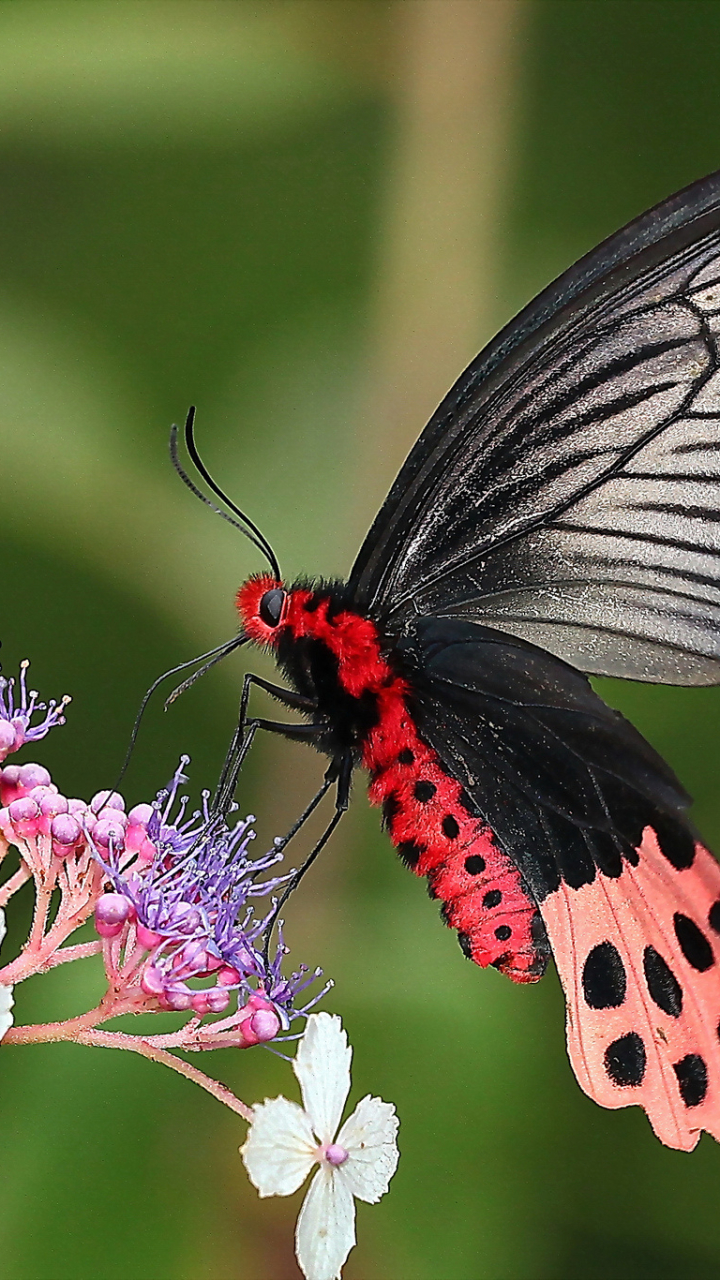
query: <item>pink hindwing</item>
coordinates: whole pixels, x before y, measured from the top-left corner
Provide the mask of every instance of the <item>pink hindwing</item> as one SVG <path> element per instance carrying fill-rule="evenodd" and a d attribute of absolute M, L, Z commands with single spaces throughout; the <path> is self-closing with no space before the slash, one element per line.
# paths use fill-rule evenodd
<path fill-rule="evenodd" d="M 542 913 L 566 997 L 568 1051 L 579 1084 L 592 1099 L 610 1109 L 639 1103 L 646 1111 L 656 1135 L 670 1147 L 692 1151 L 704 1129 L 720 1140 L 720 865 L 702 845 L 697 845 L 692 865 L 678 870 L 667 861 L 650 826 L 644 831 L 637 867 L 626 864 L 617 880 L 598 874 L 593 882 L 573 890 L 563 883 L 542 905 Z"/>

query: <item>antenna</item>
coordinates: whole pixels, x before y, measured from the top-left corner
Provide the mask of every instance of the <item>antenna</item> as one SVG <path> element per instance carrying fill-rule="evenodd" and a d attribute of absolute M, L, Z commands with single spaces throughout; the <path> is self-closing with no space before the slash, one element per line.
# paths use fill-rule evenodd
<path fill-rule="evenodd" d="M 212 502 L 199 488 L 186 472 L 179 459 L 178 450 L 178 427 L 173 424 L 170 437 L 170 455 L 175 470 L 191 492 L 214 512 L 243 533 L 266 558 L 275 578 L 281 580 L 279 563 L 270 544 L 255 524 L 224 492 L 213 478 L 201 458 L 195 441 L 194 432 L 195 406 L 191 406 L 185 422 L 184 437 L 186 447 L 191 460 L 197 471 L 213 492 L 238 518 L 238 521 Z"/>

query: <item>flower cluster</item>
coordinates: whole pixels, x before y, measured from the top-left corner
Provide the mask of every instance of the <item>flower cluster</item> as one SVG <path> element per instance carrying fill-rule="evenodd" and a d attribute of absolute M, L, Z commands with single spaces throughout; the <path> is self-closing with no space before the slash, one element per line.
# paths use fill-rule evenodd
<path fill-rule="evenodd" d="M 281 937 L 271 960 L 262 947 L 262 940 L 276 907 L 256 918 L 252 900 L 266 897 L 288 880 L 288 875 L 259 879 L 283 858 L 277 851 L 254 859 L 247 852 L 254 837 L 249 818 L 230 825 L 223 815 L 211 812 L 208 792 L 203 793 L 202 808 L 187 816 L 187 797 L 178 798 L 188 758 L 184 756 L 168 790 L 161 792 L 153 805 L 138 805 L 126 815 L 121 797 L 115 793 L 101 797 L 102 806 L 89 826 L 91 841 L 113 891 L 102 894 L 95 908 L 96 929 L 106 941 L 106 954 L 116 982 L 120 976 L 163 1009 L 194 1012 L 200 1016 L 225 1012 L 234 994 L 238 1011 L 222 1024 L 225 1044 L 233 1032 L 239 1045 L 247 1046 L 272 1039 L 310 1006 L 298 1009 L 298 996 L 321 974 L 303 968 L 286 978 L 281 971 L 286 950 Z M 327 987 L 309 1003 L 314 1004 Z"/>
<path fill-rule="evenodd" d="M 35 908 L 30 932 L 20 954 L 0 969 L 0 1040 L 5 1045 L 70 1040 L 80 1044 L 128 1049 L 167 1066 L 200 1085 L 251 1125 L 241 1155 L 260 1196 L 292 1193 L 317 1163 L 318 1167 L 298 1220 L 295 1251 L 307 1280 L 336 1280 L 355 1241 L 355 1197 L 374 1204 L 386 1191 L 398 1161 L 394 1107 L 368 1095 L 340 1129 L 341 1113 L 350 1088 L 350 1049 L 339 1018 L 308 1012 L 330 987 L 330 982 L 303 1004 L 309 986 L 321 975 L 303 966 L 287 976 L 282 970 L 287 952 L 278 921 L 278 943 L 271 954 L 267 942 L 278 909 L 274 894 L 294 873 L 279 873 L 281 849 L 252 858 L 253 819 L 215 811 L 206 791 L 199 809 L 189 813 L 187 796 L 180 796 L 187 756 L 153 804 L 141 803 L 127 811 L 122 795 L 104 790 L 87 802 L 62 795 L 43 764 L 3 764 L 10 753 L 38 740 L 63 721 L 68 698 L 45 705 L 27 686 L 27 663 L 22 663 L 18 685 L 0 676 L 0 861 L 14 848 L 20 864 L 0 887 L 0 944 L 6 934 L 4 905 L 29 879 L 35 883 Z M 250 1108 L 222 1084 L 176 1054 L 223 1047 L 245 1048 L 277 1039 L 301 1016 L 308 1020 L 293 1063 L 305 1109 L 281 1097 Z M 98 1006 L 63 1022 L 23 1026 L 13 1025 L 14 986 L 26 978 L 68 962 L 102 954 L 108 987 Z M 155 1035 L 108 1031 L 101 1025 L 125 1013 L 165 1011 L 188 1015 L 179 1031 Z M 97 939 L 66 945 L 72 934 L 94 915 Z"/>

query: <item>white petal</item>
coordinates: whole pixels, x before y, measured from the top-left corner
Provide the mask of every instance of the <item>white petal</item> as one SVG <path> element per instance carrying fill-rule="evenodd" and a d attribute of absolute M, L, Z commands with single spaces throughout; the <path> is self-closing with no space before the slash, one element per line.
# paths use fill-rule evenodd
<path fill-rule="evenodd" d="M 0 1041 L 2 1039 L 13 1024 L 14 1018 L 10 1011 L 14 1005 L 13 992 L 13 986 L 0 985 Z"/>
<path fill-rule="evenodd" d="M 331 1143 L 337 1130 L 350 1087 L 350 1064 L 353 1055 L 339 1017 L 324 1013 L 310 1015 L 293 1063 L 295 1073 L 300 1083 L 304 1105 L 320 1143 Z"/>
<path fill-rule="evenodd" d="M 317 1146 L 308 1117 L 298 1104 L 281 1096 L 253 1106 L 254 1118 L 241 1154 L 250 1179 L 261 1197 L 292 1194 L 303 1183 L 314 1163 Z"/>
<path fill-rule="evenodd" d="M 337 1171 L 325 1164 L 320 1167 L 314 1178 L 301 1209 L 296 1228 L 295 1242 L 298 1261 L 307 1280 L 339 1280 L 341 1269 L 355 1243 L 355 1205 L 350 1191 L 336 1176 Z"/>
<path fill-rule="evenodd" d="M 0 946 L 6 935 L 7 930 L 6 923 L 6 919 L 4 910 L 0 907 Z"/>
<path fill-rule="evenodd" d="M 370 1095 L 362 1099 L 337 1136 L 336 1143 L 348 1151 L 348 1160 L 337 1168 L 337 1173 L 353 1195 L 369 1203 L 376 1203 L 387 1190 L 398 1163 L 399 1155 L 396 1139 L 399 1123 L 394 1106 Z"/>

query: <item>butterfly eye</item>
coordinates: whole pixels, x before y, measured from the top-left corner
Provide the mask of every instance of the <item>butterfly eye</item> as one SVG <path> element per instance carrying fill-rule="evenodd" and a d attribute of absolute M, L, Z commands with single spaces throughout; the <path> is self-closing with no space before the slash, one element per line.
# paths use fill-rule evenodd
<path fill-rule="evenodd" d="M 279 588 L 274 588 L 264 593 L 259 603 L 259 616 L 264 623 L 271 627 L 276 627 L 279 623 L 286 595 L 285 591 Z"/>

